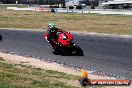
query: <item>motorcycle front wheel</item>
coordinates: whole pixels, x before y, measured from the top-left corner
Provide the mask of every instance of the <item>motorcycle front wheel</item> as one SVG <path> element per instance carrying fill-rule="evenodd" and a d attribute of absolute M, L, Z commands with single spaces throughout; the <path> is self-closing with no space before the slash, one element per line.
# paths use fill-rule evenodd
<path fill-rule="evenodd" d="M 72 54 L 78 56 L 84 56 L 83 51 L 80 47 L 76 45 L 76 47 L 75 45 L 73 49 L 72 47 Z"/>

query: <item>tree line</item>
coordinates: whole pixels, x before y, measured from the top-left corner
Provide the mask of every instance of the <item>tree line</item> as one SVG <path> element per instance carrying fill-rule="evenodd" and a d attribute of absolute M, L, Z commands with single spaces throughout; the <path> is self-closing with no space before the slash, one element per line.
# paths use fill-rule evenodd
<path fill-rule="evenodd" d="M 5 0 L 0 0 L 0 2 L 1 2 L 5 4 L 15 4 L 16 2 L 17 1 L 18 1 L 19 4 L 36 4 L 43 5 L 41 4 L 45 5 L 49 5 L 58 4 L 63 4 L 64 7 L 65 3 L 65 0 Z M 84 0 L 80 1 L 81 4 L 85 4 L 89 6 L 92 4 L 95 4 L 93 5 L 98 6 L 99 0 Z"/>
<path fill-rule="evenodd" d="M 1 2 L 5 4 L 15 4 L 16 2 L 17 1 L 19 2 L 17 3 L 24 4 L 64 4 L 65 2 L 65 0 L 1 0 L 0 1 Z"/>

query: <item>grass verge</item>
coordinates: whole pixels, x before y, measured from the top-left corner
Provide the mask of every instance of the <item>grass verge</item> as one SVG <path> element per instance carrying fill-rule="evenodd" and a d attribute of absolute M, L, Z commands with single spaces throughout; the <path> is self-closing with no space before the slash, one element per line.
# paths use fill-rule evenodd
<path fill-rule="evenodd" d="M 81 88 L 79 87 L 83 88 L 79 85 L 79 81 L 78 81 L 80 77 L 78 76 L 73 75 L 51 70 L 47 70 L 35 67 L 36 66 L 26 65 L 25 65 L 21 63 L 16 63 L 18 64 L 8 62 L 8 60 L 1 57 L 0 58 L 0 88 Z M 85 88 L 105 88 L 102 86 L 88 86 Z"/>
<path fill-rule="evenodd" d="M 66 74 L 62 72 L 60 72 L 49 70 L 44 70 L 40 68 L 34 68 L 30 66 L 23 65 L 17 64 L 10 64 L 3 62 L 3 58 L 0 58 L 0 88 L 76 88 L 78 87 L 71 86 L 66 83 L 66 82 L 71 80 L 75 80 L 77 79 L 76 76 Z"/>
<path fill-rule="evenodd" d="M 59 69 L 59 71 L 66 70 L 66 69 L 62 68 L 59 66 L 56 67 L 55 64 L 47 65 L 49 64 L 44 62 L 42 63 L 41 63 L 36 60 L 34 60 L 30 58 L 30 60 L 27 58 L 21 57 L 23 58 L 10 55 L 9 56 L 6 54 L 0 54 L 2 56 L 0 57 L 0 88 L 80 88 L 80 87 L 82 88 L 79 83 L 79 76 L 69 74 L 65 71 L 64 72 L 58 72 Z M 85 88 L 105 88 L 102 86 L 88 86 Z M 53 67 L 52 66 L 56 69 L 53 70 L 48 70 Z M 45 65 L 49 66 L 43 68 L 43 66 L 47 66 Z M 41 66 L 37 66 L 38 63 Z M 74 71 L 71 70 L 72 74 Z M 25 63 L 29 63 L 30 64 L 25 64 Z M 5 58 L 1 58 L 2 57 L 4 57 Z M 71 71 L 69 70 L 67 69 L 68 70 L 67 71 Z M 22 61 L 20 60 L 23 59 Z"/>
<path fill-rule="evenodd" d="M 93 32 L 102 33 L 119 34 L 127 34 L 131 35 L 132 33 L 132 16 L 128 16 L 114 15 L 107 15 L 89 14 L 79 14 L 73 13 L 68 14 L 62 13 L 55 13 L 55 14 L 47 12 L 41 12 L 23 11 L 12 11 L 1 9 L 0 10 L 0 27 L 3 28 L 23 28 L 30 29 L 28 28 L 39 29 L 47 29 L 48 22 L 52 21 L 53 23 L 54 21 L 57 26 L 57 27 L 62 28 L 69 31 L 80 31 Z M 5 8 L 4 6 L 3 8 Z"/>
<path fill-rule="evenodd" d="M 6 10 L 8 6 L 9 7 L 20 7 L 18 8 L 28 7 L 28 5 L 24 4 L 26 5 L 22 4 L 0 4 L 0 10 Z"/>

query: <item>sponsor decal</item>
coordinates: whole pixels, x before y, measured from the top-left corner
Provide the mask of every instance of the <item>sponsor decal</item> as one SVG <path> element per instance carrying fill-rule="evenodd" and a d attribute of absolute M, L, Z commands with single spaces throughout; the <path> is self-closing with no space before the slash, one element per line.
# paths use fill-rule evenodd
<path fill-rule="evenodd" d="M 50 10 L 47 8 L 39 8 L 41 7 L 37 8 L 36 7 L 35 11 L 41 11 L 48 12 Z"/>

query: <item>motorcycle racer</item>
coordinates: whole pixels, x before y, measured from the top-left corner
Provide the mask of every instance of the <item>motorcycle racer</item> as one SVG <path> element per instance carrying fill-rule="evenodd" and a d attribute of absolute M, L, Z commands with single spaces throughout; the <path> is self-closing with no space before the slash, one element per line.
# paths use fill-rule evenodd
<path fill-rule="evenodd" d="M 54 26 L 56 25 L 52 22 L 49 22 L 48 27 L 47 33 L 48 31 L 47 39 L 52 46 L 56 45 L 58 46 L 62 45 L 61 44 L 57 42 L 58 36 L 57 37 L 57 32 L 63 32 L 65 30 L 60 29 Z M 54 47 L 53 46 L 53 48 L 54 48 Z"/>
<path fill-rule="evenodd" d="M 58 29 L 53 22 L 50 22 L 48 25 L 48 29 L 46 33 L 44 33 L 44 38 L 50 43 L 53 48 L 54 52 L 53 50 L 53 54 L 57 55 L 61 55 L 63 56 L 68 55 L 72 55 L 83 56 L 83 51 L 79 46 L 74 43 L 74 39 L 72 34 L 69 32 L 65 31 L 61 29 Z"/>

